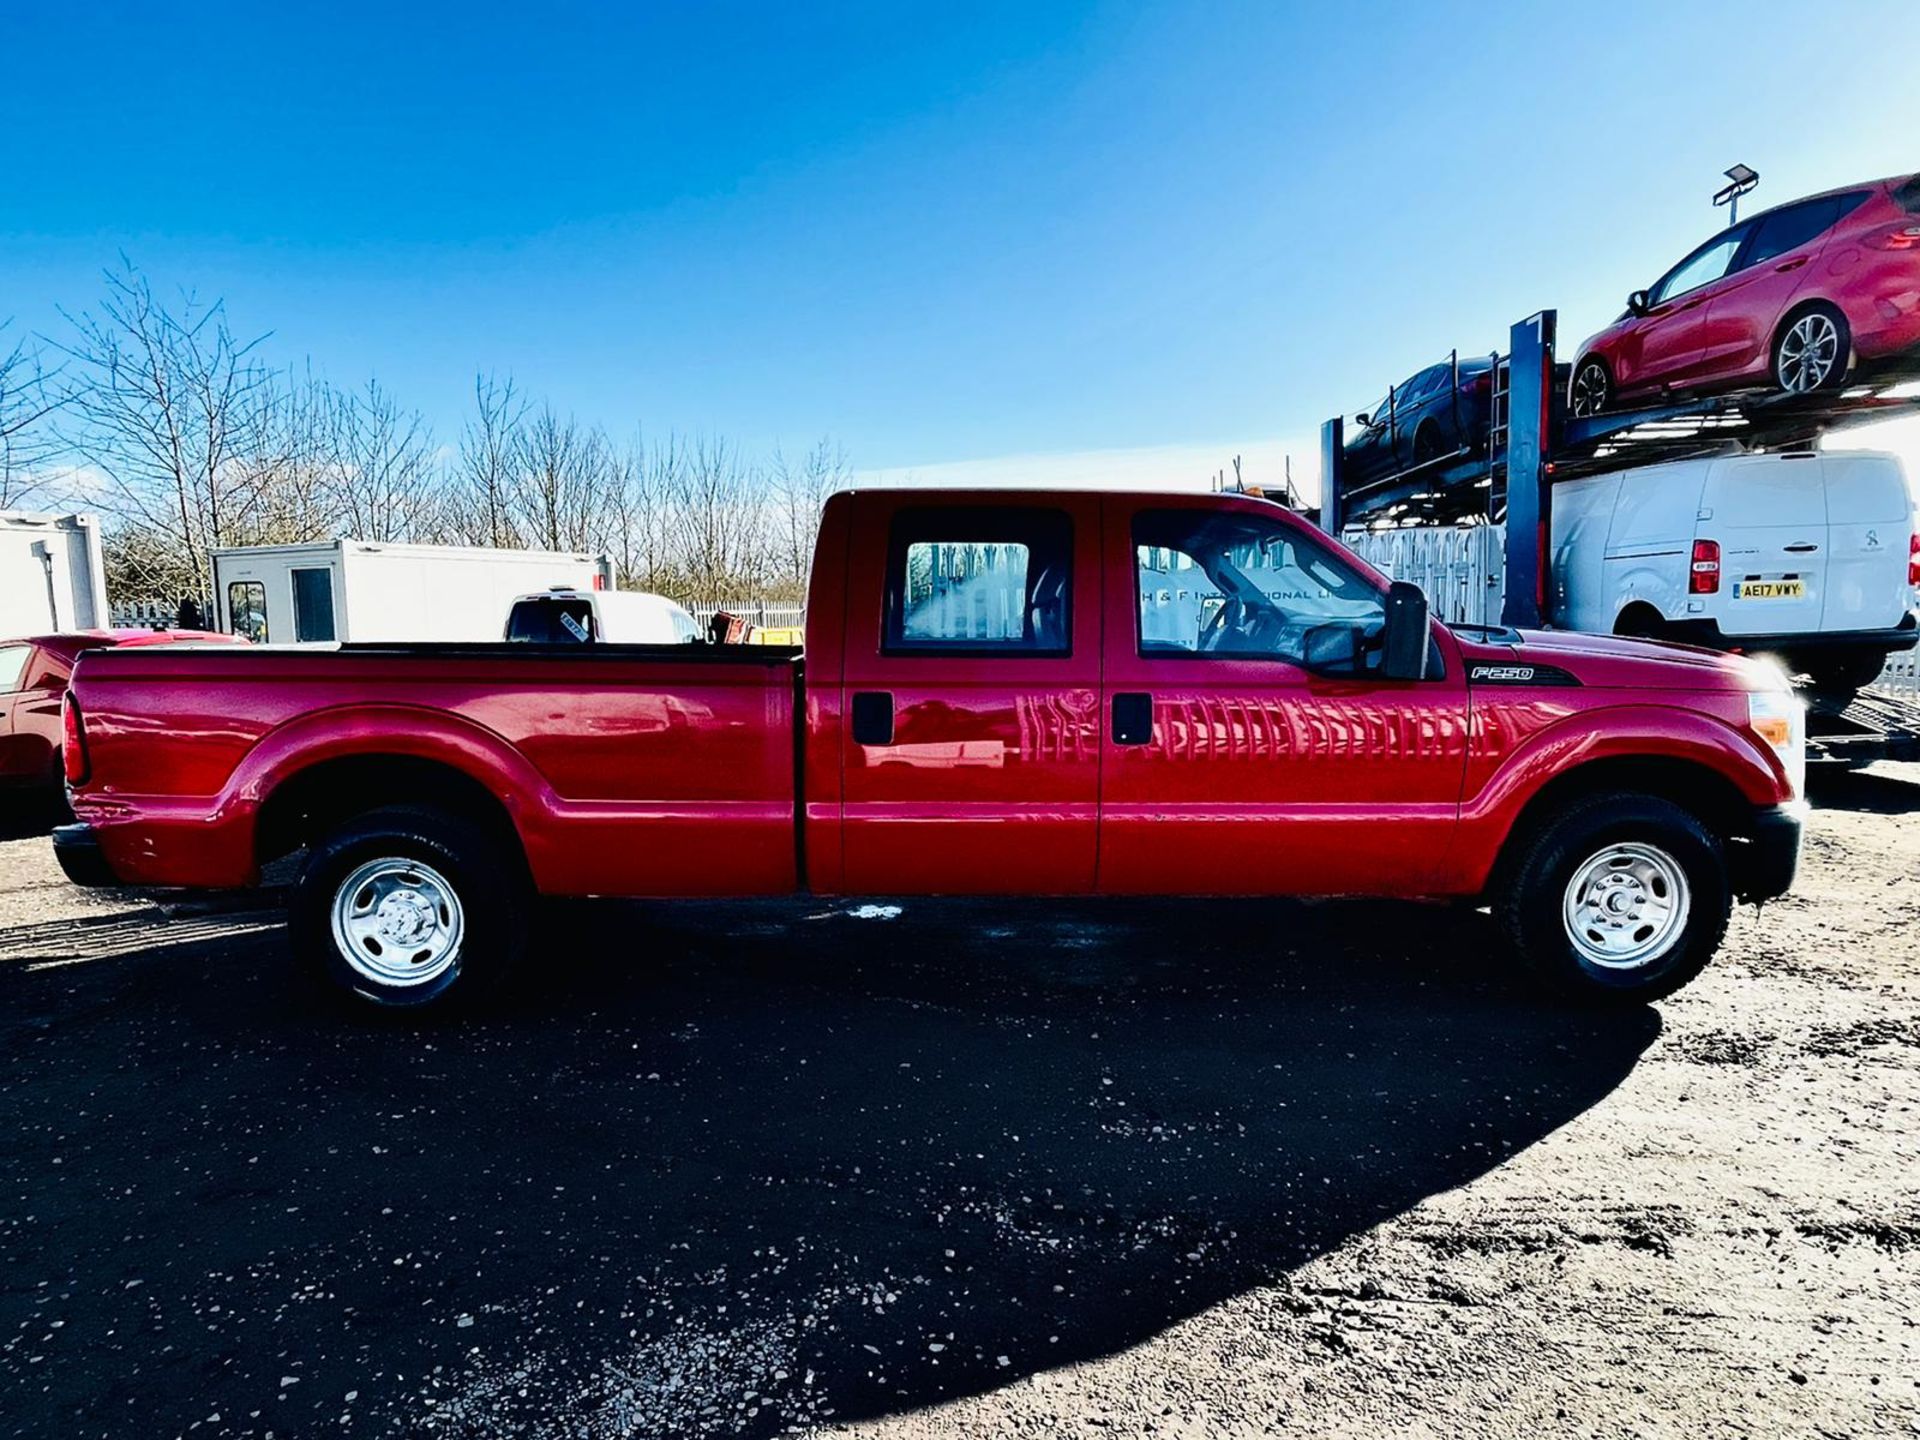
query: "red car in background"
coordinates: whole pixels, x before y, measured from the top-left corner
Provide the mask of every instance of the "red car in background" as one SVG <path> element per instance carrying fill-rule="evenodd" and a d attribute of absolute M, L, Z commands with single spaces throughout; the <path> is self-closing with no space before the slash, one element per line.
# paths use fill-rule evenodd
<path fill-rule="evenodd" d="M 91 649 L 178 644 L 242 644 L 239 637 L 206 631 L 121 628 L 78 631 L 0 641 L 0 787 L 9 792 L 31 792 L 39 798 L 52 798 L 62 789 L 62 699 L 78 655 Z"/>
<path fill-rule="evenodd" d="M 1792 202 L 1732 225 L 1691 252 L 1649 288 L 1632 294 L 1624 317 L 1583 344 L 1570 378 L 1569 409 L 1576 416 L 1592 415 L 1665 396 L 1764 385 L 1795 395 L 1839 387 L 1858 366 L 1872 366 L 1920 351 L 1920 175 L 1850 186 Z"/>

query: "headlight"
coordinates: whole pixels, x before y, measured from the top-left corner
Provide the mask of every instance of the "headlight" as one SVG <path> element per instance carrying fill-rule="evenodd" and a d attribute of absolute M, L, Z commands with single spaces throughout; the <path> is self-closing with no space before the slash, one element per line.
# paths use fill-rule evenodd
<path fill-rule="evenodd" d="M 1804 705 L 1789 692 L 1782 690 L 1761 690 L 1748 693 L 1749 724 L 1754 733 L 1780 756 L 1795 799 L 1804 793 L 1806 768 L 1806 730 Z"/>

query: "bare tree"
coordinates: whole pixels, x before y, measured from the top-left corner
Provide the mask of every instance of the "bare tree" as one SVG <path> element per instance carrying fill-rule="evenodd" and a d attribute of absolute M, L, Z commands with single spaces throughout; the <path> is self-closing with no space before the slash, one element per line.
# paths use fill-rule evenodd
<path fill-rule="evenodd" d="M 146 278 L 125 261 L 121 270 L 105 272 L 107 292 L 97 312 L 64 313 L 73 335 L 58 347 L 73 365 L 62 395 L 70 427 L 65 436 L 74 451 L 108 480 L 122 522 L 152 531 L 153 543 L 140 547 L 142 574 L 121 574 L 122 585 L 153 586 L 145 594 L 205 594 L 209 575 L 208 551 L 233 539 L 230 527 L 251 508 L 245 496 L 246 469 L 235 460 L 256 450 L 272 404 L 271 376 L 252 357 L 259 340 L 240 341 L 230 332 L 220 303 L 202 304 L 188 293 L 176 309 L 157 301 Z"/>
<path fill-rule="evenodd" d="M 472 544 L 519 549 L 522 543 L 514 529 L 513 500 L 518 452 L 529 407 L 509 377 L 501 381 L 490 374 L 475 376 L 475 411 L 463 432 L 457 470 L 459 489 L 457 500 L 461 538 Z"/>
<path fill-rule="evenodd" d="M 769 470 L 774 553 L 769 584 L 780 593 L 770 598 L 797 599 L 805 595 L 821 508 L 829 494 L 850 484 L 851 472 L 843 449 L 825 437 L 813 445 L 799 463 L 790 463 L 777 447 Z"/>
<path fill-rule="evenodd" d="M 555 550 L 591 550 L 600 548 L 608 523 L 602 509 L 608 498 L 613 451 L 601 432 L 582 427 L 571 417 L 562 420 L 550 406 L 545 406 L 520 430 L 514 452 L 512 511 L 519 535 L 528 547 Z"/>
<path fill-rule="evenodd" d="M 332 451 L 327 469 L 340 525 L 353 538 L 386 542 L 413 541 L 434 528 L 437 477 L 430 429 L 418 411 L 405 411 L 377 380 L 370 380 L 360 392 L 333 396 Z"/>
<path fill-rule="evenodd" d="M 766 578 L 768 527 L 759 474 L 725 439 L 702 439 L 676 447 L 675 462 L 668 470 L 669 533 L 677 552 L 685 597 L 700 605 L 720 603 L 756 591 Z"/>
<path fill-rule="evenodd" d="M 29 350 L 24 338 L 0 355 L 0 508 L 15 508 L 46 488 L 50 479 L 46 468 L 57 454 L 58 446 L 47 421 L 59 404 L 36 350 Z M 0 332 L 8 328 L 8 322 L 0 322 Z"/>

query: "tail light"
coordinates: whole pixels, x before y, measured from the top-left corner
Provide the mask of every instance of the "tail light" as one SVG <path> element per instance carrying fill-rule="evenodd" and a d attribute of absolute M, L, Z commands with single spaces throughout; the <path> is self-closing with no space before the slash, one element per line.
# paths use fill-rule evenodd
<path fill-rule="evenodd" d="M 1721 576 L 1721 553 L 1718 541 L 1696 539 L 1692 546 L 1689 594 L 1714 594 L 1719 592 Z"/>
<path fill-rule="evenodd" d="M 85 784 L 90 775 L 83 714 L 77 700 L 70 690 L 63 695 L 62 707 L 63 723 L 63 764 L 66 783 L 76 787 Z"/>
<path fill-rule="evenodd" d="M 1909 251 L 1920 249 L 1920 224 L 1897 225 L 1875 232 L 1864 237 L 1867 244 L 1879 249 L 1893 251 Z"/>
<path fill-rule="evenodd" d="M 1909 560 L 1907 577 L 1909 586 L 1920 587 L 1920 528 L 1910 538 Z"/>

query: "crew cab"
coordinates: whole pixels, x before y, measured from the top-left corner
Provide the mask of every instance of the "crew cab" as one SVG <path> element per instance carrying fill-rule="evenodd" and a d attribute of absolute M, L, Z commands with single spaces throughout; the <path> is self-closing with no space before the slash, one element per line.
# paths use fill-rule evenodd
<path fill-rule="evenodd" d="M 1778 671 L 1739 657 L 1625 638 L 1448 627 L 1431 620 L 1419 589 L 1389 579 L 1275 503 L 1240 495 L 885 490 L 839 493 L 825 505 L 813 563 L 804 646 L 442 645 L 115 651 L 83 657 L 67 698 L 65 755 L 76 822 L 54 836 L 66 874 L 83 884 L 246 887 L 278 856 L 306 852 L 290 901 L 290 939 L 304 963 L 377 1005 L 420 1006 L 478 993 L 519 960 L 561 964 L 528 939 L 536 896 L 891 895 L 1367 895 L 1485 899 L 1537 976 L 1576 995 L 1645 1000 L 1683 985 L 1720 946 L 1733 898 L 1768 899 L 1792 883 L 1804 810 L 1803 714 Z"/>

